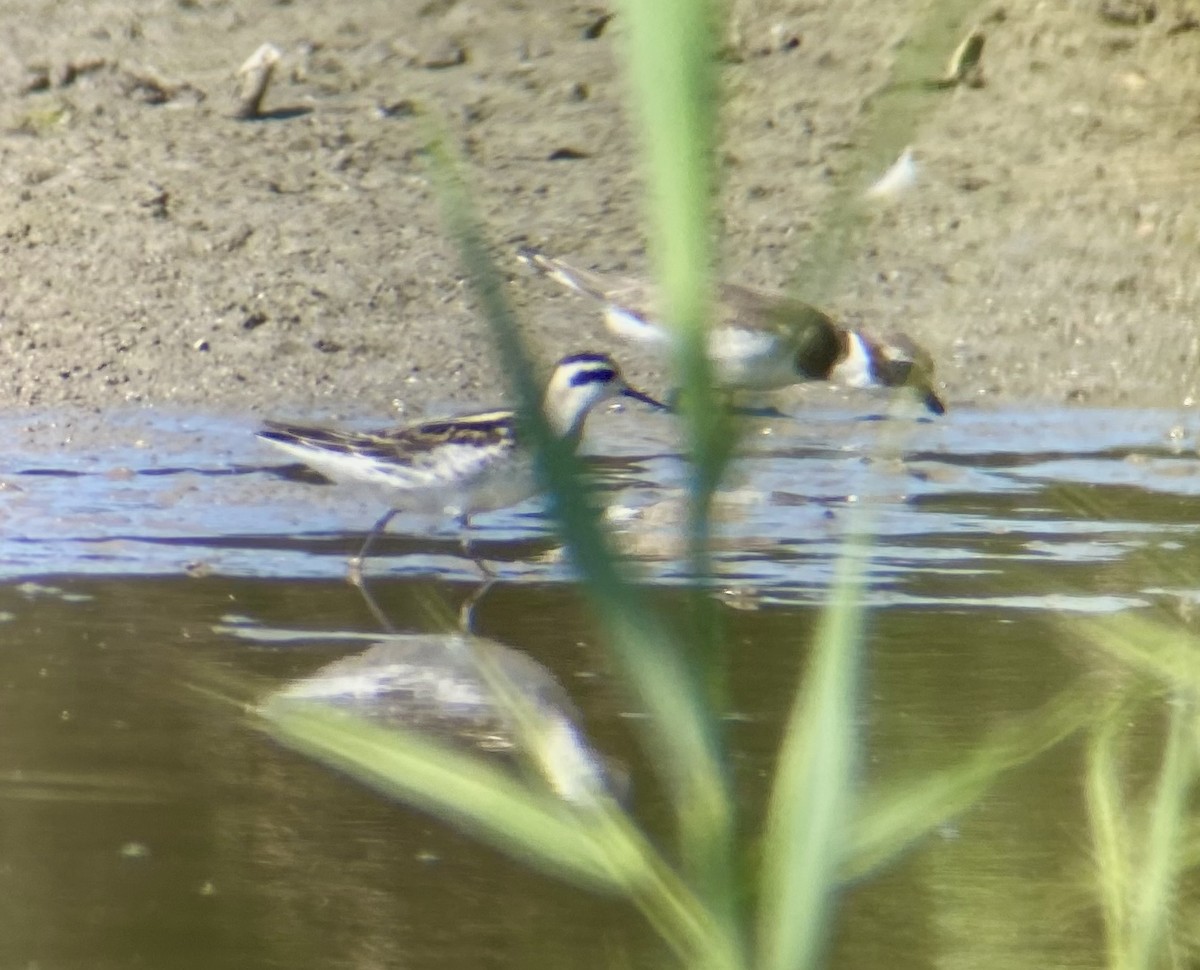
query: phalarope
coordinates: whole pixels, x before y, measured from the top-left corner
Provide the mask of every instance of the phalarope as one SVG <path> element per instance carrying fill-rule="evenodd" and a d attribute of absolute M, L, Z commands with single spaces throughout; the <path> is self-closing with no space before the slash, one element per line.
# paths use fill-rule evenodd
<path fill-rule="evenodd" d="M 722 284 L 718 291 L 715 323 L 709 335 L 708 350 L 720 385 L 729 389 L 770 390 L 812 380 L 825 380 L 855 388 L 912 386 L 929 412 L 942 415 L 946 408 L 932 387 L 933 363 L 930 355 L 904 334 L 894 334 L 883 340 L 837 325 L 827 314 L 801 301 L 732 284 Z M 621 338 L 660 348 L 668 346 L 671 335 L 656 315 L 656 294 L 651 284 L 641 280 L 587 271 L 532 248 L 522 248 L 517 255 L 532 268 L 576 292 L 603 303 L 607 329 Z"/>
<path fill-rule="evenodd" d="M 372 544 L 400 510 L 442 512 L 453 516 L 463 530 L 463 548 L 469 554 L 468 531 L 472 514 L 508 507 L 537 493 L 532 463 L 522 443 L 518 416 L 513 410 L 490 410 L 373 432 L 340 431 L 326 428 L 268 422 L 257 436 L 288 452 L 333 481 L 375 486 L 392 505 L 378 520 L 349 566 L 350 580 L 360 586 L 362 565 Z M 626 384 L 615 362 L 606 354 L 578 353 L 560 359 L 545 390 L 543 409 L 551 430 L 574 447 L 579 441 L 587 414 L 599 403 L 622 395 L 661 409 L 665 405 Z"/>

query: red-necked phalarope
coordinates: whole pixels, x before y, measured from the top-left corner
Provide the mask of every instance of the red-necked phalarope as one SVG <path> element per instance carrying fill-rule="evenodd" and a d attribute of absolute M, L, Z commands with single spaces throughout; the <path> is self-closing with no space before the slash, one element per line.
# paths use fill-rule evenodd
<path fill-rule="evenodd" d="M 941 415 L 946 409 L 933 387 L 933 362 L 929 354 L 903 333 L 880 339 L 837 325 L 827 314 L 801 301 L 725 283 L 718 290 L 717 318 L 709 336 L 708 350 L 720 385 L 729 389 L 770 390 L 812 380 L 825 380 L 851 387 L 913 387 L 928 411 Z M 656 315 L 656 294 L 652 285 L 642 280 L 590 272 L 529 247 L 518 251 L 522 261 L 565 286 L 603 304 L 608 330 L 625 339 L 665 349 L 671 336 Z"/>
<path fill-rule="evenodd" d="M 531 460 L 521 444 L 517 414 L 511 410 L 494 410 L 417 423 L 385 431 L 359 432 L 268 422 L 258 436 L 296 457 L 334 481 L 376 486 L 392 505 L 375 524 L 357 555 L 350 562 L 350 579 L 361 584 L 361 567 L 374 540 L 401 509 L 452 514 L 463 529 L 463 549 L 469 553 L 468 530 L 472 514 L 514 505 L 537 493 Z M 548 383 L 542 405 L 552 431 L 574 447 L 578 443 L 587 414 L 599 403 L 622 395 L 662 409 L 662 403 L 628 385 L 610 356 L 596 353 L 579 353 L 560 359 Z"/>

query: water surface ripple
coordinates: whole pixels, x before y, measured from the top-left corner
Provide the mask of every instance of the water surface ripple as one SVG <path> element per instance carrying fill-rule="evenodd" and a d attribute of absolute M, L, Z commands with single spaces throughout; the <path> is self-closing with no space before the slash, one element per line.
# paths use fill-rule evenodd
<path fill-rule="evenodd" d="M 960 409 L 941 421 L 867 420 L 837 411 L 802 412 L 775 420 L 747 420 L 740 455 L 716 504 L 715 544 L 719 581 L 752 604 L 802 602 L 821 598 L 853 505 L 871 503 L 877 535 L 870 594 L 873 602 L 953 603 L 985 596 L 977 580 L 1025 562 L 1029 587 L 985 594 L 1029 606 L 1109 609 L 1141 601 L 1138 585 L 1095 592 L 1078 575 L 1152 551 L 1161 560 L 1194 556 L 1200 491 L 1199 419 L 1189 412 Z M 252 422 L 142 411 L 89 420 L 51 416 L 7 421 L 10 447 L 0 487 L 0 569 L 8 579 L 55 575 L 208 575 L 334 579 L 380 509 L 372 493 L 322 484 L 254 439 Z M 600 494 L 621 545 L 651 581 L 672 584 L 685 578 L 678 541 L 687 466 L 679 459 L 679 426 L 670 416 L 598 415 L 587 441 Z M 571 579 L 538 499 L 476 519 L 476 539 L 507 582 L 562 582 Z M 433 516 L 398 515 L 372 567 L 381 576 L 470 580 L 475 569 L 461 558 L 452 524 Z"/>

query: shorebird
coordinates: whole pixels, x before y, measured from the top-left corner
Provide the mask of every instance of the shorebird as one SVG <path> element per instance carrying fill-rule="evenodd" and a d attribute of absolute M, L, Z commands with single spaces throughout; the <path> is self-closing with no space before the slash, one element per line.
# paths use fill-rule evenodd
<path fill-rule="evenodd" d="M 856 388 L 912 386 L 925 407 L 934 414 L 943 414 L 946 408 L 932 386 L 933 364 L 930 354 L 903 333 L 879 339 L 860 331 L 839 326 L 824 312 L 799 300 L 731 284 L 722 284 L 717 291 L 716 319 L 708 337 L 708 351 L 719 385 L 732 390 L 769 390 L 818 379 Z M 564 286 L 603 304 L 606 327 L 616 336 L 662 350 L 669 349 L 671 334 L 658 316 L 656 289 L 646 281 L 584 270 L 532 248 L 522 248 L 518 254 L 525 263 Z"/>
<path fill-rule="evenodd" d="M 538 493 L 531 456 L 523 441 L 519 417 L 513 410 L 493 410 L 416 423 L 389 430 L 362 432 L 268 422 L 257 436 L 284 450 L 332 480 L 377 487 L 389 503 L 389 510 L 377 520 L 356 556 L 349 563 L 350 581 L 362 586 L 362 566 L 373 543 L 400 510 L 442 512 L 453 517 L 461 527 L 464 552 L 470 555 L 469 531 L 471 515 L 516 504 Z M 600 403 L 622 395 L 661 409 L 665 405 L 626 384 L 615 362 L 606 354 L 578 353 L 560 359 L 548 382 L 542 407 L 552 432 L 574 447 L 578 444 L 587 414 Z"/>

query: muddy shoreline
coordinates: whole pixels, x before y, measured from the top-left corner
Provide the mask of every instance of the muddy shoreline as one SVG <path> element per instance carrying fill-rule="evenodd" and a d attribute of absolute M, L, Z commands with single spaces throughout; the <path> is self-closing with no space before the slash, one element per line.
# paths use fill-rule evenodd
<path fill-rule="evenodd" d="M 637 157 L 619 72 L 620 17 L 599 25 L 602 9 L 574 3 L 360 2 L 334 6 L 190 1 L 133 9 L 115 4 L 10 3 L 1 66 L 0 349 L 12 375 L 0 388 L 2 409 L 163 407 L 221 412 L 359 414 L 491 401 L 504 393 L 474 301 L 437 213 L 416 105 L 442 114 L 465 153 L 476 202 L 531 338 L 547 358 L 587 347 L 615 352 L 636 380 L 660 390 L 664 376 L 605 334 L 590 307 L 523 270 L 514 253 L 527 242 L 605 271 L 645 270 Z M 1194 268 L 1200 221 L 1192 187 L 1200 137 L 1199 30 L 1186 27 L 1198 11 L 1180 3 L 1140 26 L 1117 25 L 1086 4 L 1056 11 L 1027 1 L 989 10 L 984 87 L 942 91 L 913 147 L 921 175 L 915 188 L 875 215 L 866 244 L 824 304 L 837 317 L 872 330 L 904 329 L 932 350 L 951 408 L 1010 401 L 1186 408 L 1200 395 L 1200 276 Z M 884 86 L 908 25 L 857 0 L 836 6 L 772 2 L 734 11 L 734 56 L 724 65 L 723 254 L 726 275 L 755 286 L 786 288 L 807 236 L 854 148 L 855 126 L 871 94 Z M 237 66 L 266 40 L 284 54 L 258 121 L 235 121 Z M 784 392 L 783 404 L 846 402 L 847 394 L 817 387 Z"/>

